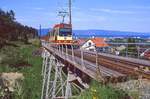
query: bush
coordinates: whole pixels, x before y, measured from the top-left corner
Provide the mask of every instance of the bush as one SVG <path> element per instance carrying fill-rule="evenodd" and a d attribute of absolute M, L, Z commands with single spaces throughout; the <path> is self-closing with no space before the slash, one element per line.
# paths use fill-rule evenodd
<path fill-rule="evenodd" d="M 95 99 L 124 99 L 125 95 L 125 94 L 122 90 L 118 90 L 111 87 L 110 86 L 102 85 L 99 83 L 95 81 L 93 81 L 90 88 L 89 89 L 82 93 L 81 94 L 79 97 L 79 99 L 94 99 L 95 96 Z"/>
<path fill-rule="evenodd" d="M 38 47 L 42 46 L 40 44 L 40 40 L 38 39 L 31 39 L 28 41 L 34 45 L 34 46 Z"/>
<path fill-rule="evenodd" d="M 16 72 L 23 73 L 24 77 L 25 77 L 22 83 L 16 87 L 16 89 L 14 93 L 13 94 L 14 99 L 40 99 L 41 94 L 42 82 L 41 70 L 42 62 L 42 58 L 40 57 L 36 57 L 32 55 L 32 52 L 38 47 L 36 47 L 32 45 L 20 45 L 19 43 L 17 44 L 21 46 L 19 47 L 12 47 L 10 46 L 6 48 L 1 49 L 0 54 L 6 55 L 5 56 L 5 58 L 3 58 L 3 63 L 5 63 L 5 64 L 0 64 L 1 65 L 0 72 Z M 22 61 L 23 61 L 27 62 L 33 66 L 29 68 L 25 68 L 27 67 L 20 69 L 12 68 L 8 67 L 10 66 L 8 65 L 14 63 Z M 1 93 L 1 89 L 0 91 Z M 14 54 L 16 55 L 13 55 Z M 1 96 L 0 98 L 1 99 Z"/>
<path fill-rule="evenodd" d="M 19 50 L 19 48 L 10 46 L 5 46 L 7 47 L 2 48 L 0 54 L 4 56 L 1 63 L 4 64 L 6 64 L 11 65 L 23 60 L 23 56 L 21 54 Z"/>

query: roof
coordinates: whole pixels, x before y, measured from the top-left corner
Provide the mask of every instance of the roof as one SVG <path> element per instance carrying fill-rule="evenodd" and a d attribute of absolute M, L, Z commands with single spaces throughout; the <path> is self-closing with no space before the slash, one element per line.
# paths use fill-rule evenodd
<path fill-rule="evenodd" d="M 144 56 L 146 57 L 150 57 L 150 49 L 146 49 L 148 50 L 144 52 Z"/>
<path fill-rule="evenodd" d="M 95 43 L 95 46 L 98 47 L 106 47 L 110 46 L 106 43 L 104 38 L 100 38 L 96 37 L 96 38 L 89 39 L 94 43 Z"/>
<path fill-rule="evenodd" d="M 81 46 L 82 45 L 86 43 L 86 42 L 90 40 L 94 43 L 96 47 L 106 47 L 110 46 L 106 43 L 104 38 L 100 38 L 96 37 L 97 38 L 85 39 L 77 39 L 76 41 L 77 45 Z"/>
<path fill-rule="evenodd" d="M 84 39 L 77 39 L 76 41 L 77 45 L 82 45 L 88 40 Z"/>
<path fill-rule="evenodd" d="M 60 27 L 58 28 L 65 28 L 63 27 L 70 28 L 71 28 L 71 25 L 70 24 L 60 23 L 61 24 L 57 24 L 53 27 L 56 28 Z"/>
<path fill-rule="evenodd" d="M 41 40 L 49 41 L 49 36 L 43 36 L 42 38 L 41 36 Z"/>

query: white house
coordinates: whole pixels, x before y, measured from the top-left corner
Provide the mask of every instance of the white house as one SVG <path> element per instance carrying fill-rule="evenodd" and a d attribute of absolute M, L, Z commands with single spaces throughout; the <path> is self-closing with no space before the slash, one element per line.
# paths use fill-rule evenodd
<path fill-rule="evenodd" d="M 81 49 L 87 50 L 96 51 L 95 43 L 90 39 L 88 40 L 84 43 L 82 44 L 84 45 L 80 46 L 80 50 Z"/>
<path fill-rule="evenodd" d="M 93 38 L 85 40 L 85 39 L 80 40 L 82 39 L 77 40 L 80 50 L 81 49 L 93 51 L 97 51 L 95 50 L 99 51 L 103 51 L 110 46 L 106 43 L 104 38 L 100 38 L 96 37 L 98 38 Z"/>

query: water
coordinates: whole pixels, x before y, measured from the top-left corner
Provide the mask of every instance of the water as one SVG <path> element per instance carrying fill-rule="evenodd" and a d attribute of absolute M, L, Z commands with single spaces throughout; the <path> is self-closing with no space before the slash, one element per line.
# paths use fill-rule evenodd
<path fill-rule="evenodd" d="M 136 38 L 150 38 L 150 33 L 146 33 L 136 32 L 131 32 L 117 31 L 103 30 L 73 30 L 73 35 L 75 39 L 76 37 L 79 38 L 83 38 L 98 37 L 104 37 L 108 38 L 112 37 L 125 38 L 133 37 Z M 52 29 L 42 29 L 41 32 L 41 36 L 44 36 L 48 34 L 48 32 Z M 40 33 L 38 30 L 39 33 L 38 33 L 40 36 Z"/>

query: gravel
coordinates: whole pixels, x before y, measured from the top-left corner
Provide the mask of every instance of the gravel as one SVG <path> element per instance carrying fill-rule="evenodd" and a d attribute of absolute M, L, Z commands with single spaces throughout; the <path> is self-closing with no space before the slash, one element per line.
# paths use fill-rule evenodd
<path fill-rule="evenodd" d="M 122 89 L 127 92 L 130 94 L 128 95 L 132 95 L 130 96 L 135 97 L 135 94 L 137 98 L 138 96 L 138 99 L 150 99 L 150 81 L 149 81 L 145 79 L 140 79 L 138 80 L 132 80 L 122 83 L 118 83 L 116 86 L 117 88 Z M 134 96 L 133 94 L 134 92 Z"/>

